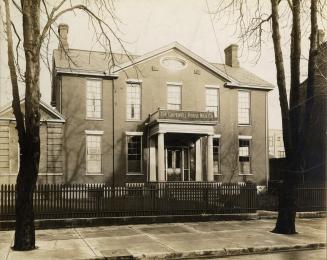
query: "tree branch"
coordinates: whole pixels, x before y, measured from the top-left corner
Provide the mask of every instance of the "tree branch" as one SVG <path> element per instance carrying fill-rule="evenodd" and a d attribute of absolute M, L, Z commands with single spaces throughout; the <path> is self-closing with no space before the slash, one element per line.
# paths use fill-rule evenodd
<path fill-rule="evenodd" d="M 23 147 L 24 142 L 25 138 L 25 126 L 24 121 L 23 114 L 21 110 L 20 101 L 19 90 L 17 78 L 17 74 L 14 60 L 13 41 L 11 26 L 10 9 L 9 0 L 4 0 L 5 4 L 6 20 L 7 46 L 8 46 L 8 63 L 11 79 L 13 98 L 12 104 L 13 110 L 16 120 L 16 127 L 18 134 L 20 147 Z"/>

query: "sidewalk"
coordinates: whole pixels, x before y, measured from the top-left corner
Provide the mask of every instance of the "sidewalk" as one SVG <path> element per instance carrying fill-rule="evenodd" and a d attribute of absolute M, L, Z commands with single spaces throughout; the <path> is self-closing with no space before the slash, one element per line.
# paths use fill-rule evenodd
<path fill-rule="evenodd" d="M 0 260 L 33 259 L 33 260 L 44 259 L 133 259 L 132 256 L 137 259 L 174 259 L 190 257 L 202 257 L 234 255 L 292 250 L 321 248 L 326 246 L 326 219 L 322 218 L 313 219 L 297 219 L 297 228 L 298 234 L 289 236 L 270 233 L 275 224 L 275 220 L 229 221 L 189 223 L 161 224 L 116 226 L 66 229 L 37 230 L 37 250 L 26 252 L 11 251 L 10 247 L 12 243 L 13 231 L 0 231 Z"/>

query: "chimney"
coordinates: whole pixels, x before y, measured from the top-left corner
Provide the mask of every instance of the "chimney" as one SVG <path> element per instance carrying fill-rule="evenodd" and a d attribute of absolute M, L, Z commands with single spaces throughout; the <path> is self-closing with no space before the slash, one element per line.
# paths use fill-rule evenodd
<path fill-rule="evenodd" d="M 317 38 L 318 42 L 318 46 L 319 46 L 324 42 L 325 34 L 324 30 L 320 29 L 318 31 L 318 40 Z"/>
<path fill-rule="evenodd" d="M 238 45 L 234 44 L 231 44 L 224 50 L 225 54 L 225 64 L 232 67 L 239 67 L 239 63 L 237 55 L 238 55 Z"/>
<path fill-rule="evenodd" d="M 68 41 L 67 37 L 68 33 L 69 26 L 66 24 L 59 24 L 58 28 L 59 42 L 58 49 L 67 49 L 69 48 Z"/>

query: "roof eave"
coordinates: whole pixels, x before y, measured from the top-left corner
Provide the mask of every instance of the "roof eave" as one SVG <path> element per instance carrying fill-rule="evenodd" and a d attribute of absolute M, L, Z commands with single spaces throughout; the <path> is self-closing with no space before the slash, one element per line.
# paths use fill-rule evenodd
<path fill-rule="evenodd" d="M 241 84 L 237 84 L 230 82 L 226 82 L 224 85 L 224 87 L 230 88 L 251 89 L 256 89 L 261 90 L 270 91 L 274 89 L 274 86 L 268 85 L 253 85 Z"/>
<path fill-rule="evenodd" d="M 87 76 L 104 78 L 109 79 L 116 79 L 119 77 L 118 73 L 113 73 L 106 71 L 94 71 L 86 70 L 68 69 L 56 67 L 58 68 L 55 69 L 57 74 L 68 75 L 76 75 Z"/>

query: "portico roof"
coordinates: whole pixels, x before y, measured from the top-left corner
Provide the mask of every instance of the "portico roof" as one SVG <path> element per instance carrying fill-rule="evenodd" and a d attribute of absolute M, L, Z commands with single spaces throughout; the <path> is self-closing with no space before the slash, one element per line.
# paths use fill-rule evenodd
<path fill-rule="evenodd" d="M 192 111 L 174 110 L 168 110 L 160 109 L 150 115 L 149 118 L 150 136 L 154 135 L 158 133 L 183 133 L 188 134 L 211 135 L 214 133 L 214 126 L 217 122 L 217 118 L 215 116 L 213 112 Z"/>

